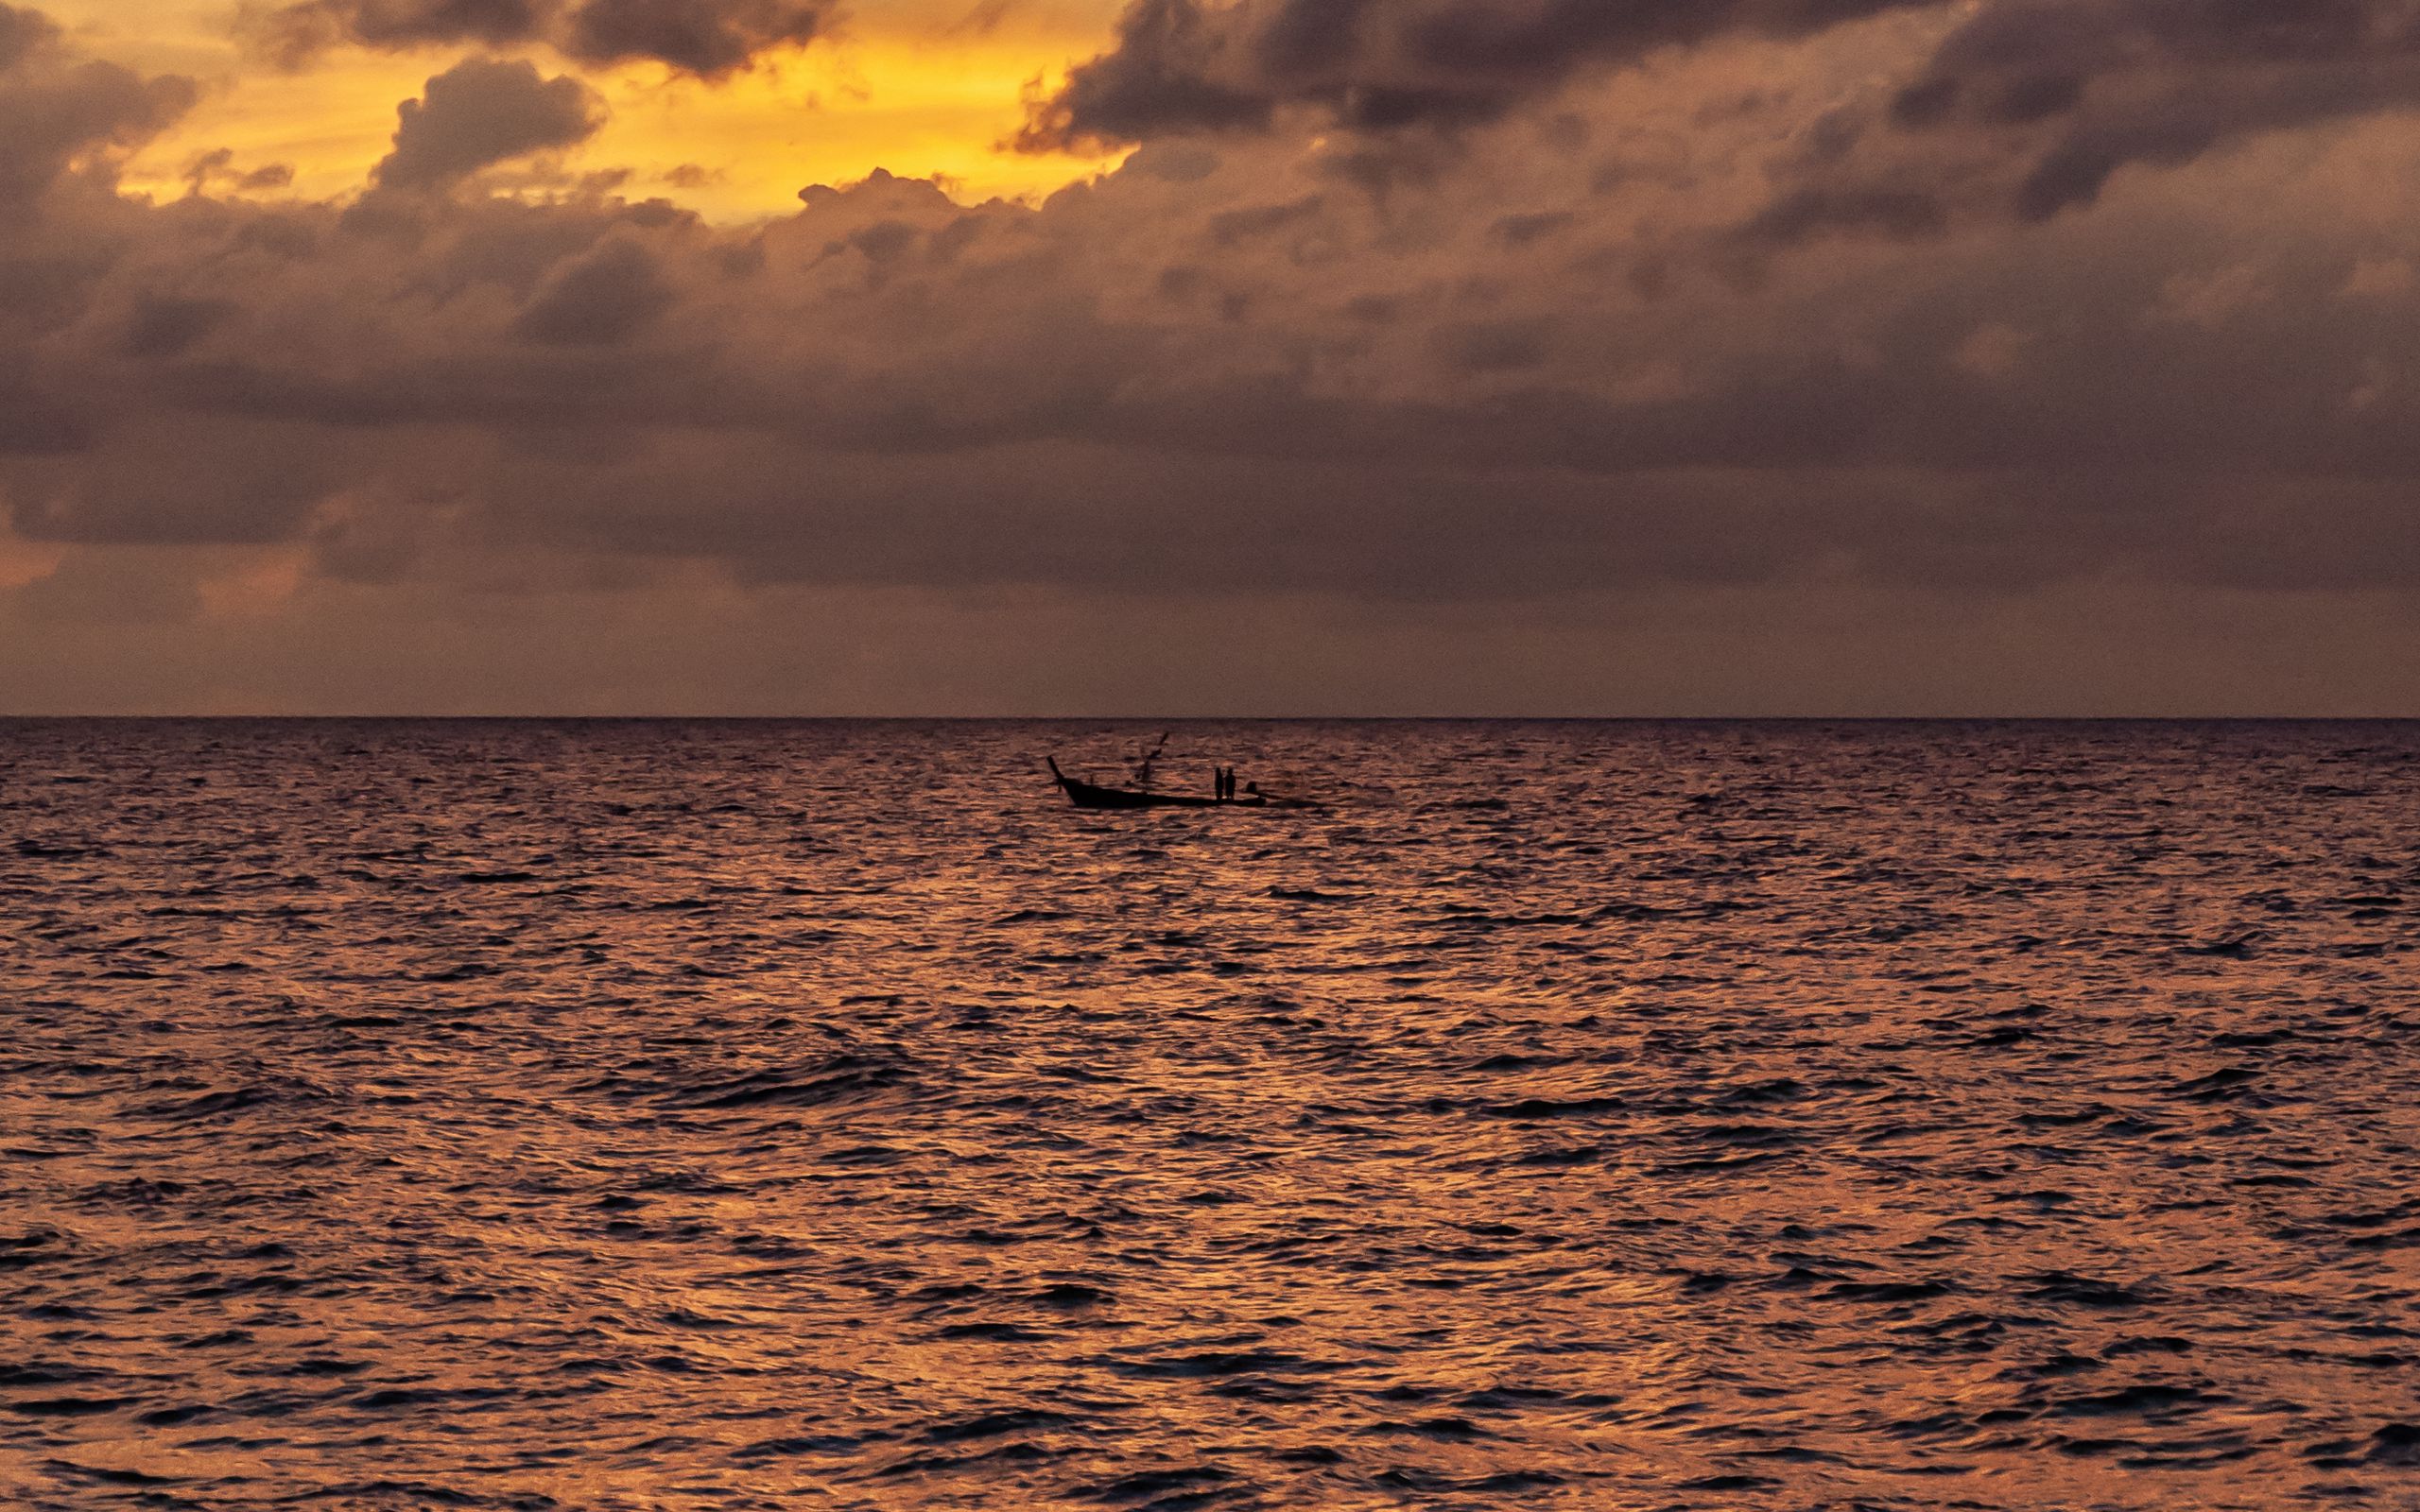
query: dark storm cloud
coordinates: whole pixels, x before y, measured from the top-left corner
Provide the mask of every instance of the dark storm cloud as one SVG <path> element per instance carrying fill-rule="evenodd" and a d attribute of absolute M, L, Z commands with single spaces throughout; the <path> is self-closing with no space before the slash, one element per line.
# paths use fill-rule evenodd
<path fill-rule="evenodd" d="M 648 59 L 704 78 L 719 78 L 748 67 L 758 54 L 770 47 L 808 43 L 823 32 L 835 0 L 306 0 L 300 4 L 247 9 L 242 29 L 274 57 L 291 67 L 339 43 L 391 50 L 470 43 L 495 46 L 536 43 L 550 44 L 576 60 L 597 65 Z"/>
<path fill-rule="evenodd" d="M 1740 228 L 1737 234 L 1746 243 L 1786 245 L 1802 242 L 1820 233 L 1869 232 L 1904 239 L 1935 235 L 1948 229 L 1949 215 L 1941 198 L 1929 188 L 1912 188 L 1885 184 L 1803 185 L 1780 197 Z"/>
<path fill-rule="evenodd" d="M 126 355 L 140 358 L 176 358 L 187 353 L 216 329 L 240 313 L 240 306 L 231 299 L 185 299 L 161 295 L 145 295 L 137 300 L 119 350 Z"/>
<path fill-rule="evenodd" d="M 516 320 L 515 330 L 532 341 L 560 346 L 613 345 L 631 336 L 670 308 L 677 299 L 655 257 L 642 246 L 626 240 L 611 240 L 573 261 L 554 275 Z"/>
<path fill-rule="evenodd" d="M 413 201 L 409 238 L 337 220 L 302 259 L 228 253 L 252 214 L 231 206 L 188 247 L 181 266 L 225 270 L 175 297 L 126 292 L 153 413 L 189 415 L 227 448 L 207 498 L 178 489 L 198 465 L 185 431 L 134 426 L 112 435 L 105 466 L 21 471 L 11 490 L 20 535 L 56 541 L 306 539 L 328 497 L 441 498 L 501 541 L 632 556 L 706 557 L 755 581 L 937 586 L 1034 583 L 1143 593 L 1154 583 L 1435 600 L 1658 583 L 1753 584 L 1836 562 L 1899 582 L 2007 590 L 2113 568 L 2246 586 L 2385 586 L 2415 578 L 2392 480 L 2420 475 L 2410 396 L 2348 397 L 2378 335 L 2377 312 L 2337 300 L 2341 264 L 2278 271 L 2269 301 L 2180 287 L 2158 262 L 2080 244 L 2036 271 L 2023 253 L 1861 296 L 1701 296 L 1670 338 L 1547 262 L 1519 300 L 1478 288 L 1398 304 L 1376 328 L 1334 294 L 1312 315 L 1303 292 L 1359 286 L 1357 259 L 1306 263 L 1263 237 L 1233 239 L 1201 275 L 1253 291 L 1181 316 L 1151 263 L 1220 246 L 1213 206 L 1268 187 L 1249 162 L 1189 184 L 1122 175 L 1036 210 L 954 207 L 929 184 L 891 178 L 816 194 L 796 220 L 734 233 L 648 204 Z M 1611 334 L 1692 362 L 1687 380 L 1633 393 L 1602 366 Z M 1291 211 L 1283 229 L 1357 243 L 1384 225 L 1327 203 Z M 1997 283 L 2000 315 L 2035 332 L 1979 339 L 1964 305 Z M 1817 310 L 1874 349 L 1850 357 L 1809 336 Z M 1495 215 L 1467 224 L 1472 257 L 1502 256 Z M 379 538 L 390 562 L 416 528 L 400 513 Z"/>
<path fill-rule="evenodd" d="M 604 107 L 595 92 L 572 77 L 545 78 L 527 61 L 469 60 L 428 80 L 422 99 L 402 102 L 392 150 L 372 171 L 382 187 L 403 190 L 440 188 L 489 166 L 534 152 L 574 146 L 591 136 L 604 122 Z"/>
<path fill-rule="evenodd" d="M 232 157 L 193 159 L 187 197 L 151 201 L 114 193 L 109 164 L 164 120 L 179 86 L 93 68 L 51 38 L 0 74 L 0 162 L 23 159 L 0 247 L 0 634 L 28 573 L 54 603 L 138 554 L 165 576 L 234 554 L 276 568 L 186 598 L 223 605 L 350 585 L 508 604 L 530 582 L 708 582 L 683 604 L 789 602 L 782 594 L 1051 595 L 1086 603 L 1294 603 L 1478 619 L 1553 602 L 1755 602 L 1838 586 L 2002 607 L 2116 580 L 2155 594 L 2420 595 L 2420 263 L 2398 230 L 2420 211 L 2420 150 L 2378 127 L 2298 145 L 2295 164 L 2206 152 L 2160 197 L 2115 193 L 2020 228 L 2013 195 L 2059 143 L 2166 100 L 2224 101 L 2281 129 L 2258 85 L 2326 77 L 2343 35 L 2264 30 L 1960 43 L 1983 17 L 1817 37 L 1808 28 L 1870 8 L 1724 6 L 1720 25 L 1764 34 L 1747 94 L 1737 51 L 1684 52 L 1605 88 L 1507 43 L 1467 56 L 1541 100 L 1454 133 L 1285 130 L 1146 144 L 1125 165 L 1034 204 L 956 204 L 937 182 L 886 174 L 803 191 L 797 215 L 729 228 L 589 177 L 517 195 L 491 165 L 586 142 L 598 108 L 585 87 L 522 63 L 467 62 L 430 80 L 366 193 L 324 202 L 213 198 L 240 181 Z M 1283 57 L 1392 60 L 1409 17 L 1462 9 L 1363 5 L 1251 12 L 1245 42 L 1294 16 Z M 326 610 L 303 607 L 285 641 L 314 644 Z M 1498 26 L 1579 12 L 1495 7 Z M 1762 260 L 1750 279 L 1718 261 L 1746 245 Z M 1592 30 L 1580 57 L 1629 55 Z"/>
<path fill-rule="evenodd" d="M 60 29 L 47 17 L 36 11 L 0 4 L 0 72 L 11 68 L 22 59 L 39 47 L 46 46 L 56 41 Z"/>
<path fill-rule="evenodd" d="M 241 191 L 255 192 L 282 189 L 291 185 L 295 172 L 290 164 L 269 163 L 248 169 L 236 168 L 233 149 L 219 147 L 197 155 L 188 162 L 182 175 L 191 193 L 199 196 L 212 187 L 222 184 Z"/>
<path fill-rule="evenodd" d="M 293 67 L 338 43 L 349 42 L 371 47 L 395 49 L 469 43 L 503 45 L 538 40 L 555 22 L 561 0 L 306 0 L 302 3 L 272 8 L 250 4 L 243 12 L 242 30 L 282 62 Z"/>
<path fill-rule="evenodd" d="M 1962 210 L 2036 222 L 2093 199 L 2127 165 L 2182 166 L 2245 137 L 2420 104 L 2420 10 L 2401 0 L 1982 0 L 1945 38 L 1934 56 L 1871 112 L 1843 111 L 1783 180 L 1774 200 L 1737 232 L 1747 245 L 1781 247 L 1841 232 L 1916 239 L 1948 229 Z M 1945 0 L 1731 0 L 1691 5 L 1638 0 L 1135 0 L 1122 19 L 1115 47 L 1074 70 L 1062 92 L 1036 109 L 1020 141 L 1031 149 L 1131 143 L 1174 133 L 1268 129 L 1286 106 L 1312 106 L 1374 138 L 1399 128 L 1485 120 L 1568 87 L 1584 71 L 1728 37 L 1797 38 L 1890 12 L 1945 11 Z M 1369 146 L 1332 158 L 1340 176 L 1380 191 L 1400 180 L 1399 148 Z"/>
<path fill-rule="evenodd" d="M 1946 40 L 1924 75 L 1897 94 L 1892 113 L 1898 126 L 1915 131 L 2002 129 L 2037 137 L 2014 199 L 2018 215 L 2036 220 L 2095 198 L 2115 173 L 2133 163 L 2182 165 L 2238 137 L 2420 102 L 2420 11 L 2402 0 L 2305 0 L 2287 6 L 2238 0 L 2002 0 L 1978 12 Z"/>
<path fill-rule="evenodd" d="M 83 452 L 95 440 L 95 428 L 82 415 L 63 405 L 30 384 L 0 374 L 0 454 L 37 455 Z"/>
<path fill-rule="evenodd" d="M 1987 0 L 1952 29 L 1930 58 L 1869 113 L 1837 118 L 1842 150 L 1808 153 L 1785 180 L 1782 195 L 1742 231 L 1748 241 L 1786 246 L 1824 234 L 1879 232 L 1903 238 L 1945 230 L 1960 218 L 2007 218 L 2033 224 L 2093 202 L 2128 167 L 2180 168 L 2252 137 L 2420 106 L 2420 11 L 2404 0 L 2302 0 L 2290 6 L 2251 0 Z"/>
<path fill-rule="evenodd" d="M 568 55 L 584 61 L 603 63 L 648 58 L 706 78 L 721 77 L 748 66 L 756 54 L 780 44 L 804 44 L 820 35 L 828 19 L 828 0 L 589 0 L 571 13 L 564 47 Z"/>
<path fill-rule="evenodd" d="M 1115 48 L 1075 69 L 1060 94 L 1037 109 L 1021 140 L 1031 148 L 1132 143 L 1169 133 L 1267 128 L 1282 106 L 1315 105 L 1356 126 L 1372 129 L 1483 120 L 1560 87 L 1583 69 L 1635 60 L 1655 51 L 1737 34 L 1789 39 L 1898 9 L 1922 9 L 1942 0 L 1134 0 L 1121 20 Z"/>
<path fill-rule="evenodd" d="M 73 58 L 57 49 L 58 28 L 41 14 L 0 6 L 0 207 L 30 203 L 64 173 L 94 155 L 140 146 L 183 115 L 199 96 L 193 80 L 174 76 L 147 78 L 116 64 Z"/>

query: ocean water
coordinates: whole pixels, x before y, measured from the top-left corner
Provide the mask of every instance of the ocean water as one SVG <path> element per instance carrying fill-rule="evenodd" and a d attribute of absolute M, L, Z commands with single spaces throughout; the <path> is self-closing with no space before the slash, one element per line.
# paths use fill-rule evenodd
<path fill-rule="evenodd" d="M 2420 1506 L 2420 734 L 2408 725 L 1199 724 L 1176 727 L 1162 784 L 1208 792 L 1211 763 L 1326 801 L 1321 810 L 1078 814 L 1040 776 L 1044 754 L 1103 777 L 1156 730 L 1098 724 L 0 723 L 0 1504 L 11 1507 L 2238 1508 Z"/>

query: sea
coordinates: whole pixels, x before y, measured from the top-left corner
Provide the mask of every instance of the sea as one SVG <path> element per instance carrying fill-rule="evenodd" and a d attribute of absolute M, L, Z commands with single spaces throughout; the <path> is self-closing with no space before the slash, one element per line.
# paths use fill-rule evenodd
<path fill-rule="evenodd" d="M 0 1507 L 29 1508 L 2125 1509 L 2420 1508 L 2420 725 L 2386 723 L 1464 723 L 19 721 L 0 723 Z M 1044 767 L 1117 782 L 1166 730 L 1158 789 L 1208 796 L 1215 765 L 1318 807 L 1078 812 Z"/>

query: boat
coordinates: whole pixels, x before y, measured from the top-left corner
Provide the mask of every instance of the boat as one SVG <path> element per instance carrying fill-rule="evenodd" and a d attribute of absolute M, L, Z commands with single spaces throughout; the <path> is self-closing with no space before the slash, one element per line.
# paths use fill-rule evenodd
<path fill-rule="evenodd" d="M 1134 810 L 1170 808 L 1198 808 L 1260 806 L 1257 799 L 1242 799 L 1227 802 L 1212 798 L 1192 797 L 1105 787 L 1069 778 L 1060 770 L 1054 758 L 1046 758 L 1055 782 L 1077 808 L 1098 810 Z"/>

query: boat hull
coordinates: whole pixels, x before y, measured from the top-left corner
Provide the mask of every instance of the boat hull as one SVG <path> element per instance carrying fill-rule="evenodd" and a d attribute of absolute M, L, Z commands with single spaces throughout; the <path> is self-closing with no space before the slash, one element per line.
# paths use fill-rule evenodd
<path fill-rule="evenodd" d="M 1172 808 L 1205 808 L 1224 806 L 1214 799 L 1109 789 L 1068 781 L 1061 785 L 1076 808 L 1120 811 Z"/>
<path fill-rule="evenodd" d="M 1212 799 L 1107 788 L 1065 777 L 1051 758 L 1049 765 L 1054 781 L 1075 806 L 1081 809 L 1110 811 L 1132 811 L 1156 809 L 1201 809 L 1249 805 L 1251 801 L 1228 802 Z"/>

